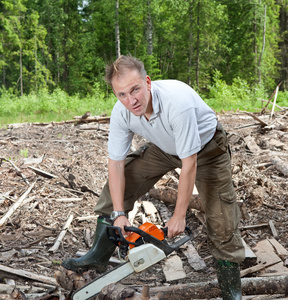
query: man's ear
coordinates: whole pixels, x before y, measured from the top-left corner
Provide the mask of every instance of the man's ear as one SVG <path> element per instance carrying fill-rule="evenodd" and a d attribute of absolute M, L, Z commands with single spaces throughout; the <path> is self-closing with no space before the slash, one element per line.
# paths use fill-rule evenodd
<path fill-rule="evenodd" d="M 151 80 L 149 76 L 147 74 L 146 76 L 146 82 L 148 89 L 148 91 L 151 91 Z"/>

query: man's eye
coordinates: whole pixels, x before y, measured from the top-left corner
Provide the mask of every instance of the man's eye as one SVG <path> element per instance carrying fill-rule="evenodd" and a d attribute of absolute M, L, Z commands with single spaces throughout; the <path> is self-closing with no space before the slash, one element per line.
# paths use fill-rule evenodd
<path fill-rule="evenodd" d="M 139 90 L 141 88 L 137 87 L 135 88 L 134 88 L 131 94 L 136 94 Z"/>

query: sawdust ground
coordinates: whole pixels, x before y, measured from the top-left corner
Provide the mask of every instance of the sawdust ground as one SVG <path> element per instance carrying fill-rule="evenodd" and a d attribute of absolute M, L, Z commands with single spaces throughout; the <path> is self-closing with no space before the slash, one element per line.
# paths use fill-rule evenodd
<path fill-rule="evenodd" d="M 0 142 L 0 157 L 11 160 L 26 177 L 30 184 L 36 182 L 32 191 L 29 195 L 32 199 L 14 213 L 5 226 L 0 227 L 1 244 L 0 254 L 12 252 L 11 256 L 0 257 L 2 264 L 18 269 L 25 270 L 52 277 L 59 267 L 59 263 L 63 258 L 74 257 L 78 249 L 89 250 L 88 243 L 83 236 L 92 236 L 96 225 L 96 219 L 81 221 L 76 217 L 93 216 L 93 209 L 107 177 L 107 154 L 106 150 L 109 124 L 97 124 L 92 131 L 88 129 L 90 125 L 81 126 L 72 124 L 40 126 L 25 124 L 18 127 L 14 125 L 0 130 Z M 220 114 L 219 119 L 229 134 L 233 158 L 232 163 L 234 184 L 237 192 L 238 199 L 242 200 L 247 210 L 248 218 L 241 220 L 241 226 L 252 224 L 266 223 L 270 220 L 277 221 L 278 241 L 288 250 L 287 210 L 288 206 L 287 178 L 272 165 L 259 167 L 257 165 L 270 162 L 269 157 L 279 155 L 287 163 L 287 147 L 288 136 L 287 131 L 276 130 L 264 131 L 258 126 L 239 128 L 250 123 L 252 119 L 242 114 Z M 166 283 L 161 263 L 137 275 L 133 275 L 122 281 L 126 284 L 142 286 L 146 284 L 152 286 L 204 281 L 216 278 L 214 263 L 207 248 L 205 228 L 192 211 L 187 213 L 187 225 L 193 230 L 193 244 L 208 266 L 204 270 L 196 271 L 188 264 L 185 256 L 179 251 L 187 277 L 174 282 Z M 0 217 L 2 217 L 11 205 L 27 190 L 28 186 L 13 166 L 4 160 L 0 167 L 0 194 L 9 193 L 9 197 L 0 203 Z M 246 242 L 251 247 L 259 241 L 273 236 L 268 226 L 255 229 L 241 231 Z M 69 230 L 57 251 L 48 252 L 70 214 L 73 214 L 74 218 Z M 263 151 L 256 154 L 248 150 L 243 138 L 249 135 L 252 136 Z M 28 166 L 35 166 L 57 176 L 58 178 L 50 179 L 37 175 Z M 139 199 L 153 201 L 156 207 L 163 205 L 163 203 L 146 195 Z M 273 139 L 281 142 L 287 146 L 277 147 L 269 142 Z M 64 202 L 62 198 L 80 198 L 83 200 Z M 143 141 L 137 136 L 132 147 L 136 147 Z M 42 162 L 35 165 L 30 160 L 43 158 Z M 167 207 L 173 213 L 173 204 Z M 259 193 L 253 194 L 258 189 Z"/>

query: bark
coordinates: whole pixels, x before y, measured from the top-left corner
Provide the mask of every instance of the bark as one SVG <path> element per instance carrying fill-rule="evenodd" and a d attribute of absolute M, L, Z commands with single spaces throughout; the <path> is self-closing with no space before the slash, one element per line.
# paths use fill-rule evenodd
<path fill-rule="evenodd" d="M 153 53 L 153 27 L 151 13 L 151 0 L 147 0 L 147 53 L 148 55 L 152 55 Z"/>
<path fill-rule="evenodd" d="M 200 53 L 200 15 L 201 5 L 200 1 L 198 1 L 197 8 L 197 50 L 196 67 L 196 81 L 197 87 L 199 84 L 199 77 Z"/>
<path fill-rule="evenodd" d="M 22 77 L 23 73 L 23 67 L 22 63 L 23 65 L 22 58 L 22 46 L 20 49 L 20 63 L 19 61 L 20 65 L 20 86 L 21 96 L 23 96 L 23 75 Z"/>
<path fill-rule="evenodd" d="M 209 299 L 218 297 L 221 295 L 220 291 L 218 287 L 218 283 L 215 279 L 215 281 L 205 282 L 200 283 L 182 284 L 175 285 L 171 286 L 165 286 L 153 288 L 150 289 L 150 294 L 154 295 L 158 293 L 162 293 L 167 300 L 172 299 L 182 300 L 191 299 Z M 263 277 L 246 278 L 242 279 L 242 294 L 245 295 L 277 294 L 287 294 L 288 275 L 284 276 L 267 277 L 261 278 Z"/>
<path fill-rule="evenodd" d="M 189 49 L 188 66 L 188 85 L 191 85 L 192 83 L 191 77 L 192 67 L 192 58 L 194 50 L 193 47 L 193 4 L 192 6 L 193 2 L 194 1 L 190 1 L 189 6 Z"/>
<path fill-rule="evenodd" d="M 176 204 L 177 196 L 177 190 L 171 188 L 165 187 L 167 188 L 163 188 L 151 189 L 149 192 L 150 196 L 157 199 L 167 203 Z M 204 212 L 204 209 L 201 203 L 201 201 L 199 195 L 192 195 L 189 205 L 189 208 L 192 209 L 196 209 L 202 212 Z"/>
<path fill-rule="evenodd" d="M 116 15 L 115 30 L 115 38 L 116 54 L 117 58 L 121 55 L 120 46 L 120 37 L 119 20 L 119 0 L 116 0 L 116 7 L 115 11 Z"/>
<path fill-rule="evenodd" d="M 262 50 L 260 54 L 258 65 L 258 71 L 259 69 L 258 77 L 258 81 L 260 85 L 261 83 L 261 68 L 262 58 L 264 53 L 265 47 L 266 31 L 266 5 L 264 5 L 264 14 L 263 31 L 263 35 Z"/>

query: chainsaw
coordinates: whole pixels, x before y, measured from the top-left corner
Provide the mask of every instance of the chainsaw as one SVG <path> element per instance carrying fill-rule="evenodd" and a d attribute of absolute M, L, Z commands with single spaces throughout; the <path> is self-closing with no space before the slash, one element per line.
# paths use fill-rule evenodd
<path fill-rule="evenodd" d="M 168 228 L 158 228 L 156 225 L 146 222 L 138 228 L 128 226 L 124 226 L 124 230 L 129 234 L 125 238 L 122 233 L 120 227 L 114 226 L 107 226 L 107 235 L 112 242 L 118 246 L 118 251 L 120 258 L 125 261 L 118 266 L 104 273 L 95 279 L 74 292 L 72 296 L 72 300 L 85 300 L 95 296 L 106 286 L 110 284 L 115 283 L 125 278 L 135 272 L 139 273 L 140 272 L 157 263 L 168 256 L 171 253 L 176 250 L 182 245 L 191 239 L 191 231 L 187 226 L 185 229 L 186 235 L 172 244 L 168 244 L 165 240 L 168 232 Z"/>

